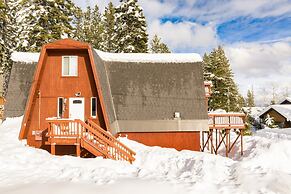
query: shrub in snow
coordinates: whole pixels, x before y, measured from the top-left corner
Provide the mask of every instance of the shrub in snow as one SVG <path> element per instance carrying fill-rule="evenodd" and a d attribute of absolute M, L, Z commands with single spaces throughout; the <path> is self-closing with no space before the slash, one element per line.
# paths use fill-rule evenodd
<path fill-rule="evenodd" d="M 264 121 L 264 123 L 267 127 L 272 128 L 277 128 L 278 127 L 275 123 L 273 116 L 272 118 L 268 113 Z"/>

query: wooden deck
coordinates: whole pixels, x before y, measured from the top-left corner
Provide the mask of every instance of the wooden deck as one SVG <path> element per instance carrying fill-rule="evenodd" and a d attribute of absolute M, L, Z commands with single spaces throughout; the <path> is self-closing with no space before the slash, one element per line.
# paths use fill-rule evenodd
<path fill-rule="evenodd" d="M 201 149 L 202 153 L 207 148 L 211 153 L 218 154 L 219 148 L 225 147 L 225 154 L 227 158 L 233 150 L 235 145 L 240 138 L 240 154 L 243 155 L 243 131 L 245 128 L 245 119 L 246 115 L 242 113 L 209 113 L 208 116 L 209 131 L 202 131 L 201 138 Z M 232 142 L 231 141 L 231 134 L 236 136 Z M 231 133 L 232 130 L 235 133 Z"/>
<path fill-rule="evenodd" d="M 48 140 L 46 144 L 51 146 L 51 153 L 54 154 L 56 153 L 56 145 L 76 145 L 76 155 L 80 157 L 81 147 L 87 150 L 91 153 L 96 156 L 103 156 L 104 158 L 108 158 L 116 160 L 122 160 L 127 161 L 131 163 L 135 160 L 135 152 L 119 141 L 112 135 L 108 132 L 103 129 L 91 120 L 89 118 L 86 123 L 78 119 L 74 120 L 66 119 L 47 119 L 49 126 L 48 132 L 47 134 Z"/>

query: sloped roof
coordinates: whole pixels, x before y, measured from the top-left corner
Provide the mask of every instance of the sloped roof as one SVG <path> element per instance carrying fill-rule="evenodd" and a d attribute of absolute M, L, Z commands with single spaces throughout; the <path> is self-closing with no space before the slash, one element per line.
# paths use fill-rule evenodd
<path fill-rule="evenodd" d="M 284 99 L 279 102 L 279 104 L 287 104 L 284 102 L 287 102 L 291 104 L 291 97 L 285 97 Z"/>
<path fill-rule="evenodd" d="M 40 53 L 36 53 L 24 52 L 13 52 L 11 56 L 11 60 L 14 62 L 32 63 L 37 63 L 39 59 Z"/>
<path fill-rule="evenodd" d="M 264 109 L 259 115 L 259 117 L 260 117 L 272 109 L 274 110 L 283 116 L 288 120 L 286 121 L 291 121 L 291 105 L 270 105 L 270 106 Z"/>
<path fill-rule="evenodd" d="M 131 120 L 173 120 L 174 112 L 180 112 L 181 120 L 197 120 L 198 124 L 202 120 L 206 120 L 207 125 L 207 110 L 205 102 L 205 95 L 203 79 L 203 75 L 200 55 L 191 53 L 192 54 L 120 54 L 106 53 L 93 49 L 85 43 L 78 43 L 77 47 L 87 49 L 92 51 L 94 64 L 97 80 L 100 84 L 104 105 L 110 124 L 120 120 L 126 121 Z M 29 61 L 32 68 L 25 70 L 29 72 L 22 72 L 21 66 L 17 69 L 15 65 L 13 67 L 8 92 L 9 97 L 8 102 L 12 103 L 16 100 L 24 102 L 14 107 L 17 111 L 6 109 L 10 116 L 18 115 L 24 112 L 29 90 L 25 90 L 20 99 L 18 94 L 19 88 L 24 86 L 29 89 L 33 81 L 32 77 L 27 78 L 26 74 L 31 76 L 37 64 L 36 53 L 13 53 L 13 57 L 14 64 L 23 64 Z M 74 49 L 75 42 L 70 40 L 63 40 L 48 44 L 43 47 L 46 49 L 61 49 L 66 48 L 66 44 L 70 45 L 68 49 Z M 11 94 L 13 84 L 18 86 L 16 90 Z M 12 79 L 17 77 L 22 79 Z M 23 81 L 21 76 L 25 78 Z M 198 130 L 205 127 L 195 129 Z"/>
<path fill-rule="evenodd" d="M 109 53 L 98 50 L 95 49 L 95 51 L 99 56 L 102 60 L 112 62 L 126 62 L 147 63 L 185 63 L 202 62 L 202 59 L 200 55 L 196 53 L 161 53 L 157 54 L 151 53 Z"/>

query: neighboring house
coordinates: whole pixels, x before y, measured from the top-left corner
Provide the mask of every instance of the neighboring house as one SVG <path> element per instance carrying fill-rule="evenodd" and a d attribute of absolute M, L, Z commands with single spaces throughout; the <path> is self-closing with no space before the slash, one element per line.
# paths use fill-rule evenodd
<path fill-rule="evenodd" d="M 291 105 L 291 97 L 287 97 L 278 104 L 287 104 Z"/>
<path fill-rule="evenodd" d="M 197 54 L 120 54 L 106 53 L 92 49 L 89 44 L 68 39 L 64 39 L 44 45 L 37 64 L 35 58 L 37 54 L 14 53 L 12 58 L 14 62 L 10 78 L 7 97 L 7 105 L 5 109 L 5 117 L 24 116 L 19 138 L 26 139 L 29 145 L 40 148 L 49 149 L 54 153 L 56 144 L 60 153 L 66 153 L 69 145 L 76 146 L 76 153 L 80 156 L 80 150 L 85 149 L 97 156 L 97 151 L 105 155 L 112 151 L 102 152 L 109 146 L 114 146 L 119 143 L 103 131 L 108 131 L 115 136 L 124 136 L 150 146 L 158 146 L 175 148 L 179 150 L 186 149 L 200 151 L 200 130 L 208 131 L 208 125 L 207 108 L 205 102 L 205 92 L 201 62 L 201 57 Z M 31 60 L 24 58 L 31 54 Z M 100 132 L 103 136 L 96 135 L 96 131 Z M 100 139 L 101 144 L 96 146 Z M 106 157 L 115 157 L 114 154 Z"/>
<path fill-rule="evenodd" d="M 275 124 L 282 128 L 287 128 L 291 127 L 291 105 L 285 104 L 281 104 L 277 105 L 271 105 L 263 110 L 258 116 L 259 116 L 262 121 L 267 120 L 265 119 L 269 117 L 273 118 Z"/>

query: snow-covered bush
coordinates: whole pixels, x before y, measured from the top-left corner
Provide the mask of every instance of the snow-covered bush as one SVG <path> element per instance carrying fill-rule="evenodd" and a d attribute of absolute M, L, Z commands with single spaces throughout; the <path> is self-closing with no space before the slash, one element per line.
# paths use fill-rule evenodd
<path fill-rule="evenodd" d="M 267 127 L 272 128 L 276 128 L 279 126 L 277 125 L 276 125 L 273 117 L 271 117 L 268 113 L 265 119 L 264 118 L 264 123 Z"/>

